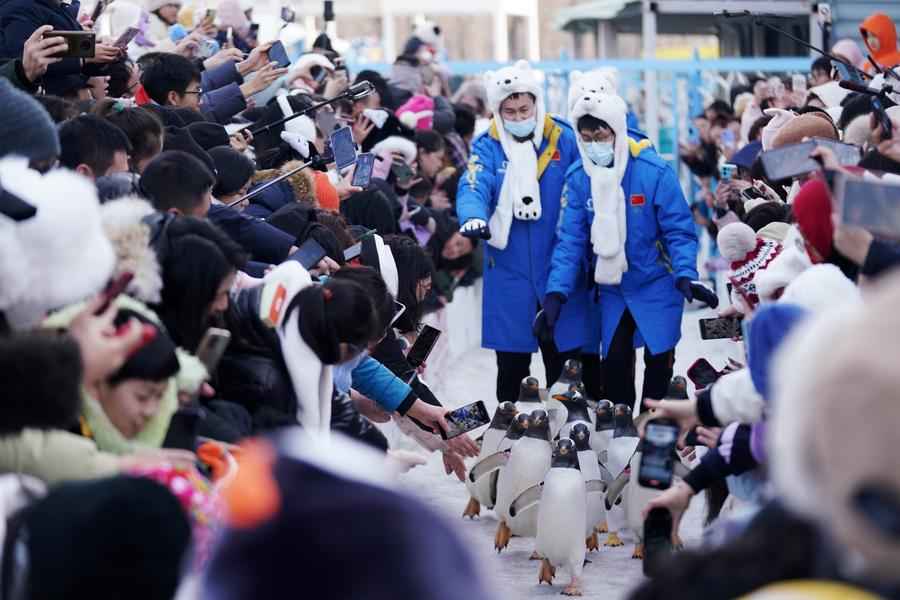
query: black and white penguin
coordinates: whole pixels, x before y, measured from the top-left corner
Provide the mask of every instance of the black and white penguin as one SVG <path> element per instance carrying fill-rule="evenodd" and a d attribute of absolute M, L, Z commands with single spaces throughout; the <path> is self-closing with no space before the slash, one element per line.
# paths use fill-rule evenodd
<path fill-rule="evenodd" d="M 582 389 L 572 386 L 564 393 L 553 396 L 553 399 L 565 407 L 566 419 L 561 423 L 559 431 L 554 432 L 551 428 L 551 435 L 563 438 L 571 437 L 570 433 L 573 426 L 578 423 L 583 423 L 587 425 L 589 433 L 594 426 L 590 416 L 591 411 Z"/>
<path fill-rule="evenodd" d="M 616 533 L 627 525 L 623 507 L 610 502 L 610 495 L 615 501 L 617 484 L 626 485 L 628 480 L 626 469 L 638 448 L 640 440 L 637 429 L 633 421 L 631 408 L 624 404 L 616 404 L 613 409 L 613 420 L 614 424 L 613 437 L 608 447 L 606 467 L 615 479 L 607 494 L 607 522 L 610 533 L 604 545 L 613 547 L 625 545 Z M 621 488 L 617 491 L 621 493 Z"/>
<path fill-rule="evenodd" d="M 480 453 L 473 464 L 474 466 L 487 457 L 498 452 L 499 447 L 518 412 L 512 402 L 505 402 L 498 405 L 488 429 L 482 436 Z M 496 484 L 497 472 L 493 471 L 489 475 L 474 481 L 467 478 L 466 485 L 470 494 L 470 499 L 465 508 L 463 516 L 473 518 L 480 514 L 480 506 L 483 505 L 487 508 L 493 508 L 496 496 Z"/>
<path fill-rule="evenodd" d="M 515 442 L 522 438 L 529 425 L 530 417 L 529 413 L 519 412 L 512 420 L 507 429 L 505 437 L 501 441 L 496 452 L 478 460 L 469 471 L 468 482 L 475 482 L 492 473 L 498 471 L 504 467 L 509 457 L 509 451 Z"/>
<path fill-rule="evenodd" d="M 583 385 L 582 376 L 582 365 L 580 361 L 571 358 L 565 362 L 561 377 L 547 390 L 547 408 L 551 422 L 551 432 L 553 439 L 558 435 L 561 427 L 567 420 L 567 409 L 566 405 L 555 398 L 555 396 L 567 393 L 573 387 L 581 389 Z"/>
<path fill-rule="evenodd" d="M 591 446 L 597 455 L 601 463 L 606 464 L 607 460 L 607 452 L 614 433 L 613 404 L 608 400 L 600 400 L 597 404 L 594 410 L 595 416 L 595 429 L 591 436 Z"/>
<path fill-rule="evenodd" d="M 603 482 L 604 489 L 612 483 L 613 478 L 604 466 L 600 464 L 596 454 L 590 445 L 591 432 L 587 424 L 579 422 L 574 425 L 571 430 L 571 438 L 575 445 L 580 470 L 586 482 L 599 480 Z M 597 534 L 598 526 L 601 522 L 605 524 L 605 497 L 601 494 L 589 494 L 587 500 L 587 515 L 586 544 L 589 551 L 597 550 L 599 546 Z"/>
<path fill-rule="evenodd" d="M 533 377 L 527 377 L 521 381 L 518 399 L 515 404 L 517 409 L 521 412 L 530 413 L 535 410 L 540 409 L 546 410 L 546 403 L 541 399 L 539 383 L 537 379 Z"/>
<path fill-rule="evenodd" d="M 499 522 L 495 538 L 495 548 L 499 552 L 507 546 L 511 536 L 533 537 L 536 533 L 537 523 L 537 510 L 533 508 L 521 512 L 512 517 L 509 512 L 510 505 L 522 492 L 541 483 L 550 468 L 551 460 L 551 449 L 549 439 L 549 419 L 546 411 L 538 408 L 529 416 L 527 429 L 522 437 L 514 443 L 509 452 L 509 457 L 504 467 L 500 470 L 497 483 L 497 499 L 494 509 Z"/>

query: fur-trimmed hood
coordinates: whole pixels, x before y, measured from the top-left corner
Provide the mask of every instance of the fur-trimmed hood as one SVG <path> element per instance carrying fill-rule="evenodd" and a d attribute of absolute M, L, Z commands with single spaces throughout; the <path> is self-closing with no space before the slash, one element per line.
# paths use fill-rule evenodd
<path fill-rule="evenodd" d="M 317 191 L 313 177 L 307 171 L 307 169 L 303 169 L 285 179 L 290 187 L 295 201 L 307 203 L 314 208 L 319 208 L 319 203 L 317 197 Z M 253 177 L 253 184 L 255 185 L 275 178 L 293 170 L 305 164 L 300 161 L 289 161 L 277 169 L 271 169 L 256 172 Z"/>
<path fill-rule="evenodd" d="M 127 293 L 147 303 L 159 303 L 161 298 L 162 284 L 161 269 L 155 251 L 150 245 L 151 237 L 150 227 L 142 220 L 155 212 L 149 201 L 136 197 L 127 197 L 108 202 L 101 206 L 100 210 L 103 229 L 112 244 L 116 254 L 116 263 L 113 276 L 117 277 L 127 269 L 135 275 L 127 290 Z"/>

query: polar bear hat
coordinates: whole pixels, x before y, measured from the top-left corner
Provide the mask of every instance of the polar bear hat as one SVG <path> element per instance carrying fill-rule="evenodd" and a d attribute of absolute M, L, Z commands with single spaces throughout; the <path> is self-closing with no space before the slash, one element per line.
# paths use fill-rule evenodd
<path fill-rule="evenodd" d="M 617 91 L 619 83 L 618 70 L 608 67 L 587 72 L 573 71 L 570 75 L 567 107 L 568 106 L 570 112 L 579 98 L 586 92 L 609 95 L 617 95 Z"/>
<path fill-rule="evenodd" d="M 484 81 L 490 106 L 493 112 L 496 125 L 501 143 L 506 151 L 504 122 L 500 115 L 500 105 L 511 95 L 517 93 L 530 93 L 535 99 L 536 110 L 535 114 L 536 124 L 535 135 L 532 140 L 536 147 L 540 146 L 542 139 L 541 132 L 543 131 L 545 114 L 543 94 L 540 85 L 534 75 L 531 65 L 525 60 L 519 60 L 512 66 L 503 67 L 497 71 L 489 71 L 484 74 Z"/>
<path fill-rule="evenodd" d="M 616 137 L 614 145 L 614 167 L 617 173 L 618 182 L 621 183 L 627 165 L 629 148 L 626 119 L 627 111 L 627 106 L 623 99 L 613 93 L 607 94 L 590 91 L 585 91 L 572 102 L 569 115 L 570 123 L 577 134 L 578 130 L 577 123 L 582 116 L 590 115 L 603 121 L 612 129 Z M 578 146 L 585 168 L 589 175 L 592 174 L 594 165 L 587 156 L 580 135 L 576 135 Z"/>

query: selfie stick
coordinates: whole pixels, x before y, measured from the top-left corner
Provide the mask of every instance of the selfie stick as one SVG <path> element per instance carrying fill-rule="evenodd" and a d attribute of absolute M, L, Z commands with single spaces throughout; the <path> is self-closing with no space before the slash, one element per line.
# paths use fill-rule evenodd
<path fill-rule="evenodd" d="M 294 175 L 304 169 L 316 165 L 321 161 L 321 157 L 317 155 L 302 165 L 296 168 L 282 174 L 234 201 L 224 206 L 232 207 L 257 195 L 272 186 Z"/>
<path fill-rule="evenodd" d="M 251 131 L 254 136 L 284 124 L 300 116 L 343 99 L 347 99 L 353 101 L 363 98 L 371 94 L 375 91 L 375 87 L 370 81 L 362 81 L 352 86 L 337 96 L 296 112 L 273 123 L 265 125 Z"/>

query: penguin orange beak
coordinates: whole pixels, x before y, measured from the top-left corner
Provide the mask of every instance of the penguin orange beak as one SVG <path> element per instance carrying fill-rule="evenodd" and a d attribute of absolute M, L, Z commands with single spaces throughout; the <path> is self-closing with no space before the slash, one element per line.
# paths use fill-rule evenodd
<path fill-rule="evenodd" d="M 614 414 L 616 416 L 620 416 L 624 414 L 624 411 L 621 409 L 615 409 Z"/>
<path fill-rule="evenodd" d="M 561 402 L 564 402 L 570 399 L 570 397 L 564 394 L 557 394 L 553 396 L 553 399 L 557 400 Z"/>
<path fill-rule="evenodd" d="M 538 390 L 539 388 L 538 384 L 529 384 L 528 387 L 529 390 Z"/>

